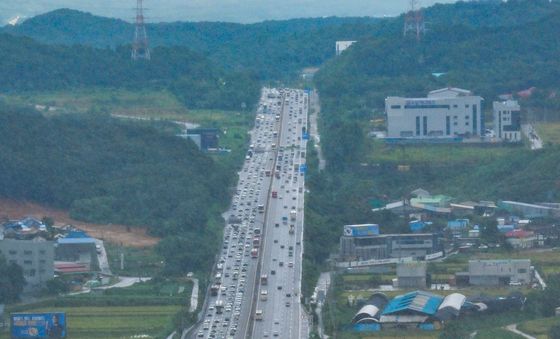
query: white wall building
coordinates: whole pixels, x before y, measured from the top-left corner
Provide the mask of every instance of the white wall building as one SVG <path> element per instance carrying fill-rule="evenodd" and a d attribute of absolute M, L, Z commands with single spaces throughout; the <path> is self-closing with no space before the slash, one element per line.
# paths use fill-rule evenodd
<path fill-rule="evenodd" d="M 351 45 L 355 43 L 357 41 L 336 41 L 336 56 L 339 56 L 344 50 L 348 49 Z"/>
<path fill-rule="evenodd" d="M 388 129 L 387 138 L 395 138 L 425 139 L 479 136 L 484 135 L 484 120 L 482 108 L 483 97 L 473 95 L 470 91 L 457 88 L 445 88 L 431 91 L 426 98 L 415 98 L 389 97 L 385 99 Z"/>
<path fill-rule="evenodd" d="M 513 100 L 500 101 L 502 102 L 497 101 L 493 102 L 494 128 L 495 134 L 498 139 L 510 142 L 521 142 L 521 119 L 520 106 L 517 101 Z"/>

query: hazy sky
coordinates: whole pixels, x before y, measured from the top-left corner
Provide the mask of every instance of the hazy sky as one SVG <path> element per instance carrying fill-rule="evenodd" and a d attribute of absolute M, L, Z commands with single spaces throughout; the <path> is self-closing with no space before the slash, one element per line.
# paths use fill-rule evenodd
<path fill-rule="evenodd" d="M 144 5 L 147 9 L 146 16 L 149 22 L 170 21 L 210 21 L 255 22 L 270 19 L 280 19 L 306 17 L 335 16 L 373 16 L 396 15 L 404 11 L 407 7 L 409 0 L 144 0 Z M 90 12 L 97 15 L 116 17 L 129 21 L 134 17 L 134 9 L 136 5 L 136 0 L 0 0 L 0 19 L 4 23 L 9 19 L 15 16 L 29 17 L 59 8 L 70 8 Z M 421 0 L 422 6 L 427 6 L 437 3 L 450 3 L 456 0 Z"/>

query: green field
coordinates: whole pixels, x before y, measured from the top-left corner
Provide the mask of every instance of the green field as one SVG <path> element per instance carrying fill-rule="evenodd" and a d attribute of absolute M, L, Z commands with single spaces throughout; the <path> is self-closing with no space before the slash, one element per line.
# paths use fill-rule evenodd
<path fill-rule="evenodd" d="M 535 125 L 538 134 L 541 138 L 545 144 L 551 143 L 552 144 L 560 144 L 560 122 L 550 122 L 548 123 L 539 123 Z"/>
<path fill-rule="evenodd" d="M 552 326 L 560 324 L 560 317 L 552 317 L 550 318 L 545 318 L 533 320 L 518 324 L 518 329 L 523 332 L 531 335 L 536 337 L 540 339 L 544 339 L 548 338 L 548 332 Z"/>
<path fill-rule="evenodd" d="M 68 338 L 77 339 L 99 338 L 108 339 L 134 338 L 136 336 L 144 338 L 155 338 L 164 335 L 164 331 L 170 323 L 174 315 L 180 310 L 180 306 L 136 306 L 134 307 L 57 307 L 56 312 L 66 312 L 67 318 Z M 52 312 L 54 308 L 41 308 L 29 310 L 25 312 Z"/>

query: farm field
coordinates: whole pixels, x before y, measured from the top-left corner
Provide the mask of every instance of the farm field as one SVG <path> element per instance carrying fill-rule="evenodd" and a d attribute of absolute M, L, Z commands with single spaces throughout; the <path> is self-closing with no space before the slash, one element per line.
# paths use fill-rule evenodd
<path fill-rule="evenodd" d="M 545 145 L 549 143 L 557 145 L 560 144 L 560 122 L 550 122 L 546 123 L 539 123 L 535 125 L 537 132 L 542 139 Z"/>

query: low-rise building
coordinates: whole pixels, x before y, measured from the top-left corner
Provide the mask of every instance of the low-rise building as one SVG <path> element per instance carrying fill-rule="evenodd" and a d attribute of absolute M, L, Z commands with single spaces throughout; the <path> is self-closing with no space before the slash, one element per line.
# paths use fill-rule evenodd
<path fill-rule="evenodd" d="M 426 281 L 427 271 L 427 266 L 426 262 L 412 262 L 408 263 L 397 263 L 397 279 L 399 288 L 426 288 L 427 280 Z"/>
<path fill-rule="evenodd" d="M 457 88 L 444 88 L 430 92 L 426 98 L 415 98 L 389 97 L 385 99 L 385 107 L 387 118 L 388 131 L 387 138 L 408 139 L 450 139 L 459 137 L 484 136 L 484 120 L 482 106 L 483 97 L 473 95 L 470 91 Z"/>
<path fill-rule="evenodd" d="M 338 56 L 356 42 L 357 41 L 336 41 L 335 48 L 336 46 L 336 56 Z"/>
<path fill-rule="evenodd" d="M 469 284 L 477 286 L 495 286 L 512 284 L 530 284 L 532 280 L 532 276 L 531 261 L 528 259 L 509 259 L 507 260 L 469 260 Z"/>
<path fill-rule="evenodd" d="M 419 233 L 417 234 L 387 234 L 364 236 L 351 236 L 343 235 L 340 239 L 340 255 L 342 260 L 365 260 L 376 259 L 399 258 L 411 257 L 416 258 L 424 258 L 426 255 L 441 251 L 441 246 L 438 234 L 428 233 Z"/>
<path fill-rule="evenodd" d="M 505 101 L 497 101 L 493 102 L 494 126 L 495 135 L 499 139 L 509 142 L 522 142 L 521 133 L 521 117 L 520 106 L 516 100 L 507 100 Z"/>

